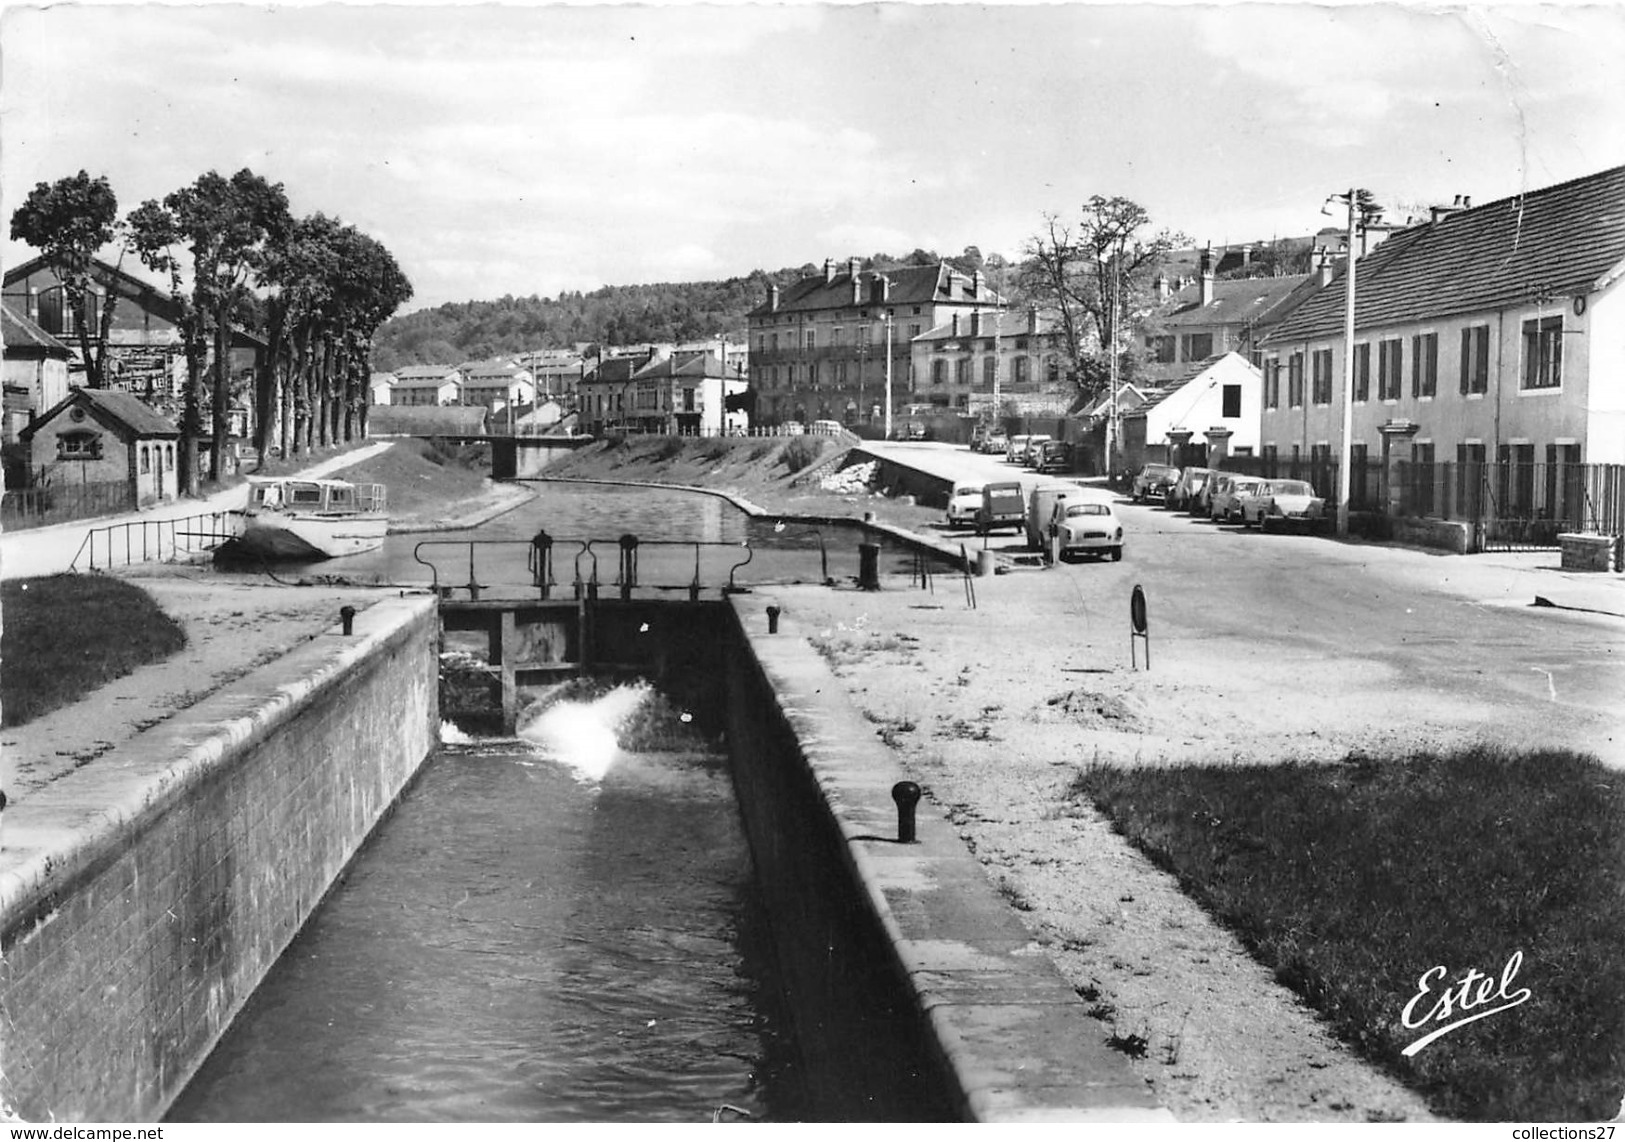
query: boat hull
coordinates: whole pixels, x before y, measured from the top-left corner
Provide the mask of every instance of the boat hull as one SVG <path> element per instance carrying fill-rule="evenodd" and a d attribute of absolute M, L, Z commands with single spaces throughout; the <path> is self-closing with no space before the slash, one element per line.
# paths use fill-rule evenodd
<path fill-rule="evenodd" d="M 341 557 L 373 550 L 381 546 L 387 532 L 388 517 L 375 516 L 304 517 L 279 513 L 245 515 L 242 529 L 235 539 L 239 550 L 264 558 L 283 560 L 312 560 Z"/>

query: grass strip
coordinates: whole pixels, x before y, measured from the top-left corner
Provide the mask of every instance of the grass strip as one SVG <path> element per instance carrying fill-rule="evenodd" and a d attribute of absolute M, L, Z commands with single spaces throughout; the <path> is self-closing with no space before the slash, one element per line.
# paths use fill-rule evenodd
<path fill-rule="evenodd" d="M 5 726 L 21 725 L 81 699 L 99 687 L 143 665 L 170 657 L 186 644 L 184 629 L 164 613 L 144 590 L 119 578 L 97 575 L 60 575 L 0 582 L 0 603 L 4 624 L 0 639 L 0 702 Z"/>
<path fill-rule="evenodd" d="M 1352 757 L 1344 763 L 1122 769 L 1097 763 L 1082 771 L 1071 792 L 1094 803 L 1123 835 L 1178 879 L 1184 890 L 1237 933 L 1254 955 L 1326 1017 L 1341 1038 L 1421 1092 L 1440 1114 L 1477 1121 L 1611 1120 L 1619 1109 L 1625 1062 L 1625 797 L 1625 778 L 1588 756 L 1558 751 L 1521 754 L 1487 748 L 1386 760 Z M 1513 953 L 1523 954 L 1511 991 L 1530 989 L 1527 1002 L 1455 1028 L 1406 1058 L 1402 1049 L 1473 1008 L 1415 1026 L 1404 1025 L 1404 1011 L 1430 967 L 1446 969 L 1412 1011 L 1412 1024 L 1424 1020 L 1441 994 L 1474 968 L 1497 986 Z"/>

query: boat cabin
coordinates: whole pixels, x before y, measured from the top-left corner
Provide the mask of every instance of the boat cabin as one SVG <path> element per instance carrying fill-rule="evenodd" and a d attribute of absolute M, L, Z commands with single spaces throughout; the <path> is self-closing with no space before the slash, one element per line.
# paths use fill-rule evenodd
<path fill-rule="evenodd" d="M 250 509 L 282 510 L 303 513 L 340 514 L 376 513 L 384 510 L 386 498 L 385 486 L 380 484 L 352 484 L 346 481 L 289 479 L 285 480 L 250 480 L 248 505 Z"/>

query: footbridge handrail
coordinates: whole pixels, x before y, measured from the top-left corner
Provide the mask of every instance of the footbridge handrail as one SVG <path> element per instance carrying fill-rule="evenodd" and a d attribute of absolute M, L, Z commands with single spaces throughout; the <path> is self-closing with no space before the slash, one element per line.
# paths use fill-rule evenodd
<path fill-rule="evenodd" d="M 183 554 L 198 554 L 212 549 L 236 534 L 232 511 L 217 511 L 176 518 L 134 519 L 90 529 L 67 568 L 78 572 L 82 558 L 86 562 L 85 570 L 93 571 L 145 562 L 172 560 Z"/>
<path fill-rule="evenodd" d="M 629 598 L 634 587 L 644 587 L 651 590 L 684 590 L 696 601 L 707 585 L 701 561 L 706 549 L 727 549 L 744 552 L 727 570 L 726 581 L 714 583 L 725 595 L 749 590 L 737 584 L 736 573 L 751 562 L 755 554 L 748 541 L 727 541 L 643 539 L 627 533 L 617 537 L 559 538 L 542 531 L 529 540 L 433 539 L 419 541 L 413 548 L 414 561 L 430 570 L 434 594 L 447 599 L 454 590 L 467 590 L 470 599 L 478 600 L 485 589 L 496 585 L 519 586 L 481 580 L 496 574 L 492 559 L 481 560 L 481 554 L 516 553 L 524 548 L 529 582 L 522 585 L 536 589 L 541 599 L 550 599 L 559 583 L 553 571 L 553 552 L 560 543 L 574 547 L 572 588 L 575 598 L 598 599 L 601 584 L 599 573 L 599 551 L 612 545 L 618 551 L 618 571 L 612 584 L 622 598 Z M 694 573 L 686 583 L 656 584 L 641 582 L 637 553 L 646 547 L 693 550 Z M 428 557 L 436 550 L 467 556 L 468 582 L 455 585 L 441 582 L 440 565 Z"/>

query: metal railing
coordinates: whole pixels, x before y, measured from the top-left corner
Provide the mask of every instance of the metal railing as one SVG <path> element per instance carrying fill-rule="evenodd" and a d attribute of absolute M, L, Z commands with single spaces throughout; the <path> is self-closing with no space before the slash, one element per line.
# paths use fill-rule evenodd
<path fill-rule="evenodd" d="M 629 534 L 614 538 L 559 539 L 542 531 L 530 540 L 495 540 L 441 539 L 420 541 L 413 548 L 414 561 L 430 570 L 433 592 L 448 599 L 453 591 L 465 590 L 471 600 L 479 600 L 487 589 L 497 586 L 524 586 L 536 591 L 540 599 L 551 599 L 560 583 L 554 569 L 554 551 L 561 544 L 573 545 L 571 589 L 576 599 L 597 599 L 606 586 L 627 600 L 637 588 L 655 591 L 683 591 L 696 602 L 708 585 L 702 558 L 704 551 L 725 549 L 744 554 L 727 567 L 725 581 L 719 571 L 711 584 L 725 595 L 749 590 L 737 584 L 736 574 L 753 560 L 754 552 L 748 543 L 719 541 L 643 540 Z M 648 548 L 689 550 L 693 553 L 693 574 L 683 583 L 652 583 L 644 580 L 640 568 L 639 552 Z M 469 579 L 462 584 L 442 583 L 440 565 L 427 555 L 437 550 L 449 552 L 460 565 L 466 558 Z M 613 544 L 617 551 L 617 574 L 610 584 L 600 582 L 600 550 Z M 518 567 L 522 552 L 526 582 L 503 582 L 504 565 Z"/>
<path fill-rule="evenodd" d="M 83 559 L 86 570 L 95 571 L 147 562 L 164 562 L 207 553 L 236 534 L 235 513 L 222 511 L 171 519 L 148 519 L 132 520 L 90 529 L 68 567 L 77 572 Z"/>
<path fill-rule="evenodd" d="M 104 481 L 79 484 L 49 484 L 21 489 L 7 489 L 0 501 L 0 520 L 6 530 L 13 531 L 114 514 L 137 507 L 131 484 L 127 481 Z"/>

